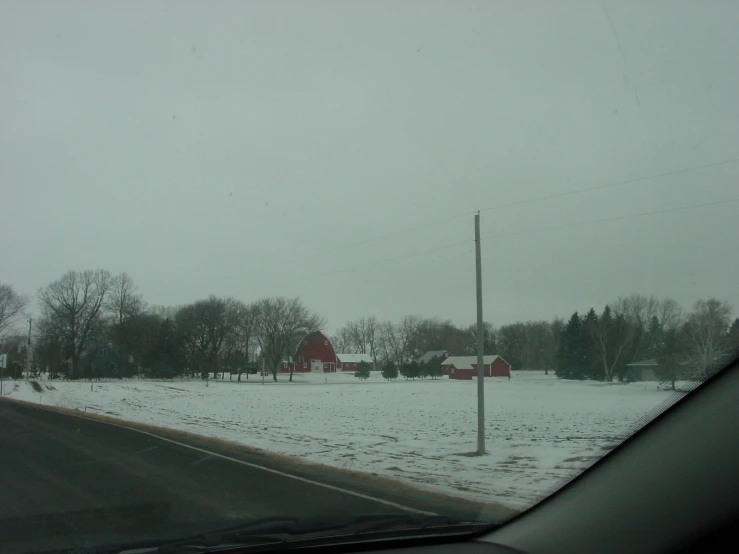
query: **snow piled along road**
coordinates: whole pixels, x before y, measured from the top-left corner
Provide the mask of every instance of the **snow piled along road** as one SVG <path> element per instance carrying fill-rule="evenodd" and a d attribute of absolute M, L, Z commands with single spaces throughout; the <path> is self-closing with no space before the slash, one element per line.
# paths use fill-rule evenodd
<path fill-rule="evenodd" d="M 655 383 L 614 384 L 564 381 L 536 372 L 515 372 L 512 379 L 486 378 L 486 435 L 488 455 L 480 458 L 467 455 L 476 449 L 476 381 L 431 380 L 386 382 L 375 376 L 362 383 L 351 375 L 295 375 L 295 383 L 267 381 L 265 386 L 254 375 L 247 381 L 185 381 L 163 382 L 130 380 L 95 383 L 83 382 L 41 381 L 44 393 L 35 392 L 29 383 L 6 381 L 5 395 L 20 400 L 97 412 L 124 419 L 207 435 L 319 463 L 396 478 L 420 486 L 480 500 L 493 500 L 519 508 L 531 505 L 599 455 L 602 449 L 626 437 L 650 412 L 675 400 L 676 396 L 660 390 Z"/>

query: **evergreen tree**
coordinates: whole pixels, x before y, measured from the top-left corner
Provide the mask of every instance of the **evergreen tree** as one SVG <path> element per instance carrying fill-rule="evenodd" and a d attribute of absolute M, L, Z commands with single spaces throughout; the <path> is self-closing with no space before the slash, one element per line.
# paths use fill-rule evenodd
<path fill-rule="evenodd" d="M 420 366 L 416 361 L 412 361 L 402 365 L 400 369 L 400 375 L 407 379 L 415 379 L 420 376 Z"/>
<path fill-rule="evenodd" d="M 419 363 L 415 361 L 411 361 L 408 365 L 408 378 L 413 379 L 419 378 L 421 374 L 421 367 Z"/>
<path fill-rule="evenodd" d="M 355 371 L 355 377 L 362 379 L 366 379 L 370 376 L 370 372 L 371 368 L 369 363 L 362 361 L 357 365 L 357 369 Z"/>
<path fill-rule="evenodd" d="M 437 357 L 432 357 L 427 364 L 427 374 L 433 379 L 440 378 L 443 374 L 442 365 L 440 359 Z"/>
<path fill-rule="evenodd" d="M 595 310 L 591 308 L 582 321 L 581 333 L 578 343 L 578 354 L 580 361 L 576 377 L 578 379 L 604 379 L 604 374 L 596 349 L 595 337 L 598 329 L 599 320 Z"/>
<path fill-rule="evenodd" d="M 581 341 L 582 327 L 582 323 L 577 312 L 573 313 L 561 334 L 556 363 L 556 375 L 560 378 L 571 379 L 576 378 L 580 371 L 582 364 L 579 346 Z"/>
<path fill-rule="evenodd" d="M 646 333 L 644 349 L 644 358 L 650 358 L 655 357 L 658 347 L 663 343 L 663 329 L 657 316 L 653 316 L 650 322 Z"/>
<path fill-rule="evenodd" d="M 396 365 L 392 361 L 388 361 L 384 366 L 381 371 L 382 377 L 389 381 L 389 380 L 398 378 L 398 370 Z"/>
<path fill-rule="evenodd" d="M 679 331 L 675 329 L 671 329 L 664 333 L 663 339 L 656 349 L 656 357 L 658 364 L 656 373 L 662 383 L 669 383 L 673 392 L 675 389 L 675 382 L 679 376 L 680 364 L 684 361 L 685 357 L 684 345 L 685 343 L 684 337 L 681 337 Z"/>

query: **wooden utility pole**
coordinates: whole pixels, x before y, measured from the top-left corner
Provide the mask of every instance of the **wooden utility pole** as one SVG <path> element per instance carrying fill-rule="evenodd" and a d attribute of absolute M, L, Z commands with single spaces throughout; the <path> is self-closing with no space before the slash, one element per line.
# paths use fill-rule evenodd
<path fill-rule="evenodd" d="M 485 442 L 484 425 L 485 421 L 484 406 L 484 338 L 482 292 L 481 248 L 480 239 L 480 216 L 479 211 L 475 216 L 475 240 L 476 262 L 476 285 L 477 307 L 477 383 L 478 405 L 478 421 L 477 454 L 481 455 L 485 454 Z"/>
<path fill-rule="evenodd" d="M 33 318 L 28 318 L 29 326 L 27 344 L 27 350 L 26 373 L 26 380 L 28 380 L 29 373 L 31 369 L 31 342 L 32 324 Z"/>

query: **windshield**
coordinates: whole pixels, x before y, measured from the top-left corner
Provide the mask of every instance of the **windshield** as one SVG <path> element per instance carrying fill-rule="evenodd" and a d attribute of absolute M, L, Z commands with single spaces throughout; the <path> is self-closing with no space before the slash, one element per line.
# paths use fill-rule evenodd
<path fill-rule="evenodd" d="M 731 2 L 411 2 L 108 2 L 23 0 L 0 4 L 0 262 L 0 551 L 31 552 L 68 548 L 219 544 L 470 532 L 480 525 L 500 524 L 547 497 L 724 366 L 739 347 L 739 264 L 736 253 L 739 162 L 739 76 L 735 68 L 739 9 Z"/>

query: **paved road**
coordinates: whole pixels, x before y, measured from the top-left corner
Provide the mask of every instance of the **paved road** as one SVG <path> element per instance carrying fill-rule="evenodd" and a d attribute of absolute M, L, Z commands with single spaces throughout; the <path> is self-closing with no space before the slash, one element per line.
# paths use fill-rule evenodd
<path fill-rule="evenodd" d="M 100 422 L 41 409 L 20 403 L 0 401 L 0 552 L 48 549 L 88 540 L 92 543 L 113 542 L 127 538 L 188 535 L 262 517 L 278 515 L 304 516 L 310 514 L 340 515 L 402 512 L 399 508 L 337 490 L 267 472 L 136 432 Z"/>

